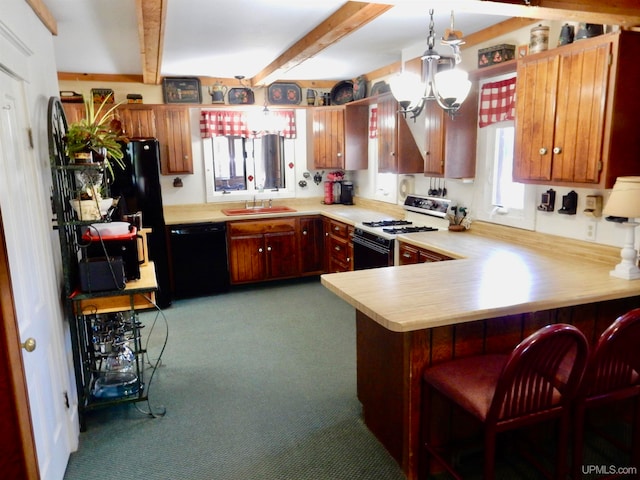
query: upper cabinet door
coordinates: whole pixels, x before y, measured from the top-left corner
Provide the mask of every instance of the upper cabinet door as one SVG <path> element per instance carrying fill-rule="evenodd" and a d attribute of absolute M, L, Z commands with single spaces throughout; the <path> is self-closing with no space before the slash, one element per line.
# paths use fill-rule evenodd
<path fill-rule="evenodd" d="M 381 97 L 378 101 L 377 125 L 378 147 L 378 173 L 396 173 L 401 174 L 422 173 L 424 169 L 424 160 L 406 121 L 399 112 L 399 104 L 391 94 Z"/>
<path fill-rule="evenodd" d="M 192 148 L 190 128 L 189 107 L 167 107 L 156 110 L 156 121 L 157 137 L 160 145 L 161 167 L 161 172 L 163 175 L 193 173 Z"/>
<path fill-rule="evenodd" d="M 130 138 L 143 137 L 157 137 L 156 127 L 155 108 L 152 106 L 130 106 L 124 105 L 118 108 L 117 114 L 121 121 L 123 130 L 126 136 Z"/>
<path fill-rule="evenodd" d="M 524 59 L 519 63 L 517 75 L 516 128 L 516 136 L 515 155 L 513 176 L 516 181 L 532 180 L 551 181 L 551 163 L 554 133 L 556 95 L 558 81 L 559 57 L 555 55 L 551 57 Z"/>
<path fill-rule="evenodd" d="M 607 98 L 611 44 L 607 42 L 576 52 L 570 52 L 560 55 L 560 59 L 555 130 L 553 149 L 552 180 L 560 182 L 599 183 L 599 178 L 604 134 L 606 98 Z"/>
<path fill-rule="evenodd" d="M 344 106 L 336 107 L 320 107 L 312 109 L 313 160 L 313 168 L 344 169 L 344 146 L 345 140 L 344 117 Z"/>

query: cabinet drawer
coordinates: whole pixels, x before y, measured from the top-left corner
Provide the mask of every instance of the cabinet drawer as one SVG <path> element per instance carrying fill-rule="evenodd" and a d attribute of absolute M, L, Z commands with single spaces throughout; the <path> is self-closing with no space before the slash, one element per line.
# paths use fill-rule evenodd
<path fill-rule="evenodd" d="M 349 264 L 348 243 L 347 239 L 339 238 L 332 235 L 329 242 L 329 250 L 328 254 L 330 255 L 331 259 L 345 264 Z"/>
<path fill-rule="evenodd" d="M 399 265 L 415 264 L 419 262 L 419 256 L 417 250 L 406 245 L 401 243 L 399 249 Z"/>
<path fill-rule="evenodd" d="M 267 220 L 228 222 L 228 231 L 230 236 L 272 233 L 287 232 L 296 230 L 296 221 L 293 217 L 289 219 Z"/>
<path fill-rule="evenodd" d="M 330 224 L 330 234 L 342 238 L 347 239 L 349 230 L 348 229 L 348 225 L 331 219 Z"/>

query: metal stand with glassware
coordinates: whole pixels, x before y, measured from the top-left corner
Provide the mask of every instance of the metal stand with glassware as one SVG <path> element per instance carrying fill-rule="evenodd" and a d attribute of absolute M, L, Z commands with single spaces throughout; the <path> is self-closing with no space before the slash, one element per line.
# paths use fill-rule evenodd
<path fill-rule="evenodd" d="M 151 231 L 127 222 L 111 222 L 112 208 L 105 209 L 94 199 L 95 209 L 76 209 L 71 199 L 78 198 L 78 192 L 87 188 L 82 183 L 89 179 L 92 191 L 97 191 L 94 180 L 103 179 L 106 174 L 104 163 L 78 165 L 71 162 L 65 150 L 64 141 L 67 125 L 60 100 L 53 96 L 49 101 L 48 116 L 49 150 L 51 163 L 55 228 L 59 234 L 63 270 L 65 311 L 69 324 L 76 382 L 78 413 L 81 432 L 86 429 L 86 411 L 126 402 L 133 402 L 139 411 L 151 417 L 165 414 L 165 407 L 153 407 L 149 401 L 149 390 L 166 345 L 168 329 L 166 319 L 155 299 L 158 288 L 155 265 L 148 257 L 147 236 Z M 139 310 L 154 309 L 156 314 L 150 316 L 150 324 L 146 326 L 139 320 Z M 147 410 L 140 409 L 137 402 L 147 402 Z M 66 401 L 70 405 L 75 400 L 67 396 Z M 164 329 L 157 321 L 164 321 Z"/>

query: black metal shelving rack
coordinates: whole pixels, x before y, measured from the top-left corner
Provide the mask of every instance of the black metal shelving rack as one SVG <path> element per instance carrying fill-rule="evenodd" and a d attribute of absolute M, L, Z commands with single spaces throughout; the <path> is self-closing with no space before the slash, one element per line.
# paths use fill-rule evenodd
<path fill-rule="evenodd" d="M 98 164 L 89 166 L 72 164 L 65 152 L 64 137 L 67 131 L 66 117 L 60 99 L 51 96 L 48 107 L 48 128 L 49 150 L 52 175 L 52 206 L 55 217 L 54 227 L 59 233 L 64 283 L 65 312 L 69 321 L 78 399 L 78 412 L 81 431 L 86 430 L 85 413 L 90 410 L 127 402 L 148 401 L 148 410 L 143 413 L 153 417 L 164 414 L 164 407 L 157 408 L 155 412 L 149 403 L 148 392 L 153 373 L 159 364 L 162 352 L 155 363 L 151 364 L 141 335 L 143 326 L 139 323 L 137 310 L 141 308 L 154 308 L 161 313 L 155 302 L 154 292 L 158 290 L 153 263 L 146 266 L 144 278 L 137 282 L 132 282 L 123 290 L 87 293 L 79 292 L 78 287 L 80 283 L 79 266 L 86 254 L 81 240 L 83 231 L 96 220 L 81 221 L 77 219 L 69 199 L 74 198 L 79 190 L 75 173 L 88 169 L 104 173 L 104 165 Z M 96 396 L 96 381 L 108 373 L 107 363 L 123 351 L 125 343 L 132 354 L 131 371 L 135 374 L 136 382 L 120 395 Z M 97 341 L 97 333 L 105 327 L 105 321 L 113 331 L 113 344 L 117 346 L 114 350 L 104 349 L 104 342 Z"/>

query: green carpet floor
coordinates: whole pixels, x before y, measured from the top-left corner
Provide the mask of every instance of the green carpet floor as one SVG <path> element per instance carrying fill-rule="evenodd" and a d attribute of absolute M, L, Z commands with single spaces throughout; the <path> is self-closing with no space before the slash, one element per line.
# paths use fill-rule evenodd
<path fill-rule="evenodd" d="M 317 279 L 238 288 L 230 293 L 203 298 L 176 301 L 165 313 L 169 329 L 167 346 L 149 389 L 151 406 L 166 406 L 166 416 L 149 419 L 130 404 L 93 411 L 87 415 L 87 430 L 81 434 L 79 450 L 71 455 L 65 480 L 97 478 L 102 480 L 205 479 L 236 480 L 405 479 L 398 466 L 362 422 L 360 405 L 356 397 L 355 354 L 355 314 L 353 308 L 322 287 Z M 157 358 L 165 328 L 159 321 L 150 337 L 150 359 Z M 140 316 L 148 332 L 154 315 L 144 314 Z"/>
<path fill-rule="evenodd" d="M 313 279 L 236 288 L 230 293 L 203 298 L 176 301 L 165 313 L 168 327 L 168 342 L 149 389 L 150 402 L 155 411 L 166 406 L 166 416 L 150 418 L 136 408 L 147 409 L 147 403 L 120 405 L 90 412 L 87 416 L 87 430 L 81 434 L 79 450 L 71 455 L 65 480 L 135 480 L 401 480 L 406 479 L 396 463 L 362 422 L 360 405 L 356 397 L 355 312 L 352 308 Z M 507 448 L 499 448 L 497 479 L 537 480 L 542 475 Z M 594 467 L 628 465 L 628 459 L 598 440 L 588 439 L 584 465 Z M 145 334 L 150 334 L 149 359 L 156 362 L 167 330 L 162 318 L 154 326 L 154 313 L 141 314 Z M 470 459 L 465 478 L 480 479 L 481 459 Z M 629 439 L 629 431 L 613 430 L 613 436 Z M 585 480 L 598 477 L 587 473 Z"/>

